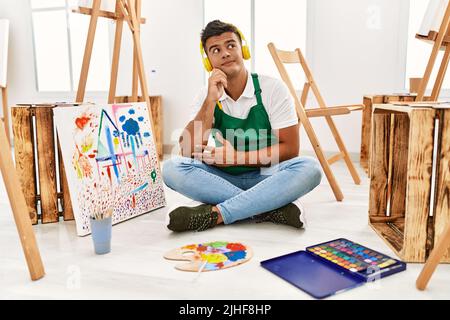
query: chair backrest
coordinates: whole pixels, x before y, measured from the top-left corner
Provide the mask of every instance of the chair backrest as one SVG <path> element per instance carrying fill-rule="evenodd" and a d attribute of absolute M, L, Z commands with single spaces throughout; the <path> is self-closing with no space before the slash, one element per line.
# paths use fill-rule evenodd
<path fill-rule="evenodd" d="M 296 101 L 296 104 L 304 110 L 306 109 L 306 101 L 309 89 L 311 89 L 320 107 L 326 107 L 326 104 L 320 92 L 309 67 L 300 49 L 298 48 L 293 51 L 285 51 L 277 49 L 273 43 L 269 43 L 268 47 L 271 54 L 282 78 L 288 87 L 292 95 Z M 305 75 L 306 81 L 302 93 L 302 97 L 300 101 L 298 98 L 297 93 L 285 67 L 284 64 L 295 64 L 293 63 L 299 64 Z"/>
<path fill-rule="evenodd" d="M 270 52 L 278 70 L 282 79 L 287 86 L 294 100 L 296 107 L 298 116 L 300 120 L 304 120 L 303 117 L 306 117 L 305 111 L 305 107 L 298 98 L 297 93 L 286 69 L 284 64 L 301 64 L 302 55 L 299 49 L 297 49 L 294 51 L 285 51 L 277 49 L 273 43 L 269 43 L 268 46 Z"/>

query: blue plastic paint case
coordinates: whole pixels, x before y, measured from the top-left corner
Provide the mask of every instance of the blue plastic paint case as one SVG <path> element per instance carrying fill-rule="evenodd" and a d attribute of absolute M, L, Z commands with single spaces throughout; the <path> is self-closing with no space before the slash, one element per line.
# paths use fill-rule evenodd
<path fill-rule="evenodd" d="M 261 262 L 261 266 L 271 272 L 317 299 L 322 299 L 362 285 L 367 282 L 375 281 L 393 274 L 406 270 L 406 264 L 400 261 L 346 239 L 341 238 L 328 242 L 306 248 L 306 251 L 299 251 L 264 261 Z"/>

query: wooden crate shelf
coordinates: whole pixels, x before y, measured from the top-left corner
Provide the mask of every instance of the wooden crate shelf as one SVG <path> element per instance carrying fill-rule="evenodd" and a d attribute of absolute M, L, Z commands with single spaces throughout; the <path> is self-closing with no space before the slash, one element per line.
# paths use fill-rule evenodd
<path fill-rule="evenodd" d="M 65 221 L 74 219 L 70 196 L 59 144 L 56 138 L 53 120 L 53 108 L 61 105 L 57 104 L 25 105 L 15 106 L 11 109 L 13 128 L 14 145 L 16 168 L 25 198 L 32 224 L 58 222 L 62 217 Z"/>
<path fill-rule="evenodd" d="M 367 95 L 363 97 L 363 103 L 365 107 L 362 113 L 361 147 L 360 150 L 360 165 L 369 176 L 370 162 L 371 130 L 372 120 L 373 106 L 376 104 L 388 104 L 396 102 L 413 102 L 417 99 L 417 94 L 381 94 L 379 95 Z M 426 101 L 430 100 L 430 96 L 425 98 Z"/>
<path fill-rule="evenodd" d="M 404 262 L 424 263 L 437 241 L 450 221 L 450 208 L 447 196 L 450 190 L 450 110 L 438 104 L 430 104 L 430 107 L 416 107 L 382 104 L 374 106 L 372 121 L 372 136 L 371 145 L 369 223 L 375 231 Z M 450 264 L 450 249 L 442 261 Z"/>

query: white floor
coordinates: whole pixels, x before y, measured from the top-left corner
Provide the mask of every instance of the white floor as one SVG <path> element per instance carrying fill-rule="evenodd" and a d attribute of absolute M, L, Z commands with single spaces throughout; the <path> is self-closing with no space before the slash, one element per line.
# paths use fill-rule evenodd
<path fill-rule="evenodd" d="M 308 246 L 337 238 L 345 237 L 387 254 L 393 254 L 390 250 L 368 225 L 368 180 L 360 170 L 363 181 L 362 186 L 355 186 L 344 165 L 340 163 L 333 166 L 346 198 L 342 203 L 336 202 L 325 179 L 320 186 L 304 199 L 309 225 L 304 232 L 287 227 L 268 223 L 260 224 L 245 223 L 217 228 L 201 233 L 172 234 L 164 225 L 167 208 L 165 208 L 113 227 L 112 253 L 105 256 L 94 255 L 91 237 L 80 238 L 76 236 L 74 222 L 35 226 L 35 230 L 46 271 L 46 277 L 36 282 L 30 281 L 4 187 L 0 181 L 0 299 L 240 299 L 312 299 L 308 295 L 278 278 L 261 267 L 260 261 L 302 249 Z M 252 247 L 254 251 L 254 258 L 242 266 L 217 272 L 202 273 L 198 279 L 196 274 L 180 272 L 174 269 L 175 263 L 163 259 L 164 252 L 187 244 L 216 241 L 217 240 L 240 241 Z M 330 298 L 332 299 L 450 299 L 450 265 L 439 265 L 426 292 L 419 292 L 415 287 L 415 281 L 423 266 L 409 264 L 407 270 L 373 284 L 368 284 Z M 188 199 L 167 189 L 168 207 L 189 203 Z"/>

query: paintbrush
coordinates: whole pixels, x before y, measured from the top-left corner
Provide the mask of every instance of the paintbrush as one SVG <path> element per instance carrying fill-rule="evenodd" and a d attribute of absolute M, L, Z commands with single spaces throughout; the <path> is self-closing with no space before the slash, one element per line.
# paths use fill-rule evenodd
<path fill-rule="evenodd" d="M 194 283 L 198 280 L 201 275 L 201 274 L 205 268 L 208 262 L 209 261 L 205 260 L 204 261 L 198 271 L 196 276 L 193 280 L 193 284 Z"/>

